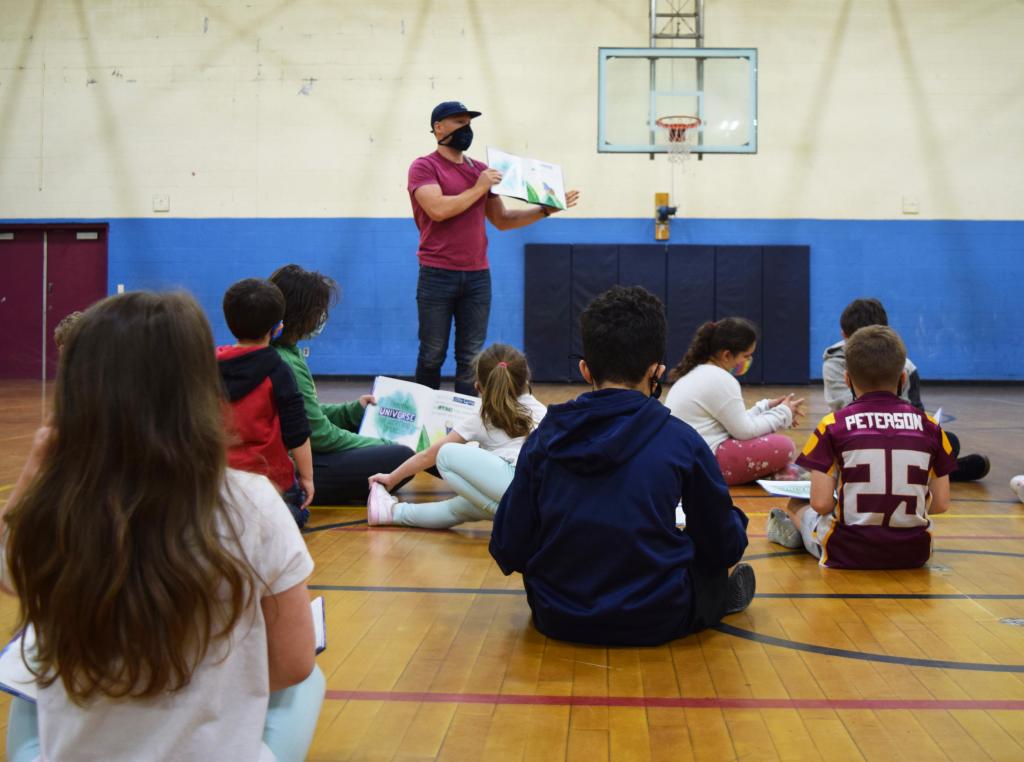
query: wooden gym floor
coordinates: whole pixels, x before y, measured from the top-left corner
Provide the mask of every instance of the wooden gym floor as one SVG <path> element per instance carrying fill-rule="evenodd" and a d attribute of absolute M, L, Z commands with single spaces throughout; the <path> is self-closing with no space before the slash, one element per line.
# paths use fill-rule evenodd
<path fill-rule="evenodd" d="M 933 561 L 924 569 L 899 572 L 851 572 L 820 569 L 809 555 L 768 544 L 763 533 L 767 509 L 778 501 L 749 486 L 733 489 L 734 499 L 751 517 L 747 558 L 757 572 L 758 594 L 748 611 L 726 618 L 719 628 L 654 649 L 603 649 L 547 640 L 533 629 L 519 577 L 504 578 L 486 553 L 490 527 L 485 521 L 446 531 L 366 527 L 364 506 L 317 509 L 306 537 L 317 566 L 309 585 L 326 600 L 329 648 L 318 658 L 329 685 L 310 759 L 590 760 L 865 759 L 1024 760 L 1024 509 L 1007 487 L 1012 474 L 1024 472 L 1024 387 L 933 387 L 923 390 L 930 410 L 942 406 L 965 451 L 989 454 L 993 471 L 982 483 L 953 485 L 953 511 L 935 518 Z M 0 499 L 18 474 L 40 411 L 39 385 L 6 381 L 0 388 Z M 445 494 L 443 482 L 422 474 L 402 491 L 406 498 L 426 500 Z M 825 411 L 820 386 L 805 388 L 812 414 L 792 436 L 800 444 Z M 325 400 L 350 399 L 363 390 L 354 384 L 324 383 L 320 391 Z M 579 387 L 541 386 L 536 393 L 545 402 L 563 401 L 582 391 Z M 5 637 L 14 620 L 15 603 L 0 600 L 0 626 Z M 751 387 L 748 401 L 789 390 Z M 6 723 L 6 698 L 0 701 L 0 726 Z"/>

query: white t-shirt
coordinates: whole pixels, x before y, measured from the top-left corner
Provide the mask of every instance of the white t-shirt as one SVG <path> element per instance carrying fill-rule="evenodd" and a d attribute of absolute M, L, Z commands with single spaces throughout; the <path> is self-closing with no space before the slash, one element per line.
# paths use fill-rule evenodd
<path fill-rule="evenodd" d="M 236 624 L 228 641 L 211 648 L 184 690 L 151 699 L 114 700 L 101 696 L 82 708 L 70 702 L 59 680 L 40 692 L 37 705 L 42 758 L 49 760 L 131 761 L 166 760 L 228 760 L 272 762 L 275 756 L 262 742 L 269 692 L 268 656 L 265 623 L 259 600 Z M 227 476 L 229 503 L 237 507 L 242 552 L 269 587 L 269 595 L 281 593 L 308 579 L 314 565 L 293 518 L 272 484 L 265 477 L 228 469 Z M 2 565 L 4 577 L 9 577 L 5 556 Z"/>
<path fill-rule="evenodd" d="M 732 374 L 717 365 L 706 363 L 697 366 L 674 384 L 669 391 L 665 403 L 673 415 L 689 424 L 702 436 L 712 451 L 729 438 L 743 441 L 753 439 L 789 426 L 792 422 L 792 413 L 788 407 L 781 405 L 769 409 L 769 400 L 763 399 L 747 410 L 743 399 L 740 384 Z"/>
<path fill-rule="evenodd" d="M 504 430 L 484 424 L 478 410 L 473 416 L 458 422 L 452 430 L 468 442 L 477 442 L 483 450 L 490 451 L 512 465 L 516 464 L 520 450 L 525 440 L 525 436 L 511 438 Z M 524 394 L 518 397 L 518 402 L 526 407 L 531 413 L 533 420 L 531 431 L 535 429 L 546 413 L 546 407 L 531 394 Z"/>

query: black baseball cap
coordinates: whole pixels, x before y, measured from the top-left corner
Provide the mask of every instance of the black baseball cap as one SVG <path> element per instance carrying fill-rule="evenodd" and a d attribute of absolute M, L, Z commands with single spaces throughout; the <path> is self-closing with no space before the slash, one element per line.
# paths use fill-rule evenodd
<path fill-rule="evenodd" d="M 448 101 L 437 104 L 431 113 L 430 124 L 432 130 L 435 123 L 449 117 L 461 114 L 465 114 L 473 118 L 481 115 L 481 112 L 469 110 L 463 103 L 456 101 Z"/>

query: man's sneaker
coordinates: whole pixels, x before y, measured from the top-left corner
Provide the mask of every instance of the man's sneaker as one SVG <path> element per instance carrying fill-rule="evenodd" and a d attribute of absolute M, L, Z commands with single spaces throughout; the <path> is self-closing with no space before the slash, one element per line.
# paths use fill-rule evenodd
<path fill-rule="evenodd" d="M 766 527 L 766 536 L 769 541 L 792 549 L 800 548 L 803 543 L 801 534 L 786 512 L 778 508 L 770 509 Z"/>
<path fill-rule="evenodd" d="M 1024 503 L 1024 474 L 1020 474 L 1012 478 L 1010 482 L 1010 487 L 1019 499 Z"/>
<path fill-rule="evenodd" d="M 367 522 L 370 526 L 389 525 L 393 523 L 393 509 L 399 500 L 391 495 L 383 485 L 375 482 L 370 489 L 367 505 Z"/>
<path fill-rule="evenodd" d="M 739 613 L 747 608 L 754 596 L 756 587 L 756 580 L 754 570 L 748 563 L 738 563 L 729 576 L 727 586 L 727 603 L 724 615 Z"/>
<path fill-rule="evenodd" d="M 989 473 L 990 467 L 990 462 L 987 456 L 979 454 L 971 454 L 957 458 L 958 469 L 950 474 L 950 480 L 956 482 L 965 482 L 979 480 L 983 478 Z"/>

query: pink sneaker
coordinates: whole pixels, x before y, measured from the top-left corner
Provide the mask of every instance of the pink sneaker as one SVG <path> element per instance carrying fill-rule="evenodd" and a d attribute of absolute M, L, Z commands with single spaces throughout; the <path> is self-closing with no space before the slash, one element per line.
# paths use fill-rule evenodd
<path fill-rule="evenodd" d="M 393 523 L 393 509 L 399 500 L 388 492 L 384 486 L 375 482 L 371 487 L 368 498 L 367 507 L 367 522 L 369 526 L 389 525 Z"/>

